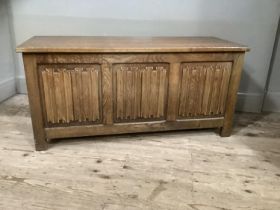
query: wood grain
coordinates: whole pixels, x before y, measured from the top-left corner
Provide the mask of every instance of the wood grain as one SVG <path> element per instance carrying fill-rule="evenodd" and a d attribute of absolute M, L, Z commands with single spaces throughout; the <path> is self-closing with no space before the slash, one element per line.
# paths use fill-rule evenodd
<path fill-rule="evenodd" d="M 235 52 L 214 53 L 200 52 L 195 52 L 191 53 L 98 53 L 94 54 L 90 53 L 81 53 L 77 54 L 73 53 L 41 53 L 36 54 L 36 60 L 38 64 L 44 64 L 48 63 L 55 64 L 87 64 L 91 63 L 96 64 L 101 64 L 105 62 L 113 64 L 128 63 L 169 63 L 196 62 L 213 62 L 215 61 L 220 62 L 224 61 L 231 62 L 235 59 Z"/>
<path fill-rule="evenodd" d="M 78 65 L 80 66 L 72 65 L 41 65 L 40 70 L 42 78 L 44 98 L 47 121 L 48 126 L 55 126 L 55 124 L 75 123 L 76 122 L 97 122 L 100 118 L 99 106 L 100 102 L 99 91 L 100 91 L 99 84 L 101 79 L 99 76 L 100 66 L 96 65 Z"/>
<path fill-rule="evenodd" d="M 181 69 L 182 73 L 182 77 L 180 83 L 180 87 L 179 106 L 178 117 L 183 118 L 203 117 L 223 115 L 224 114 L 225 104 L 228 88 L 228 83 L 230 76 L 232 66 L 231 62 L 204 62 L 202 63 L 183 63 Z"/>
<path fill-rule="evenodd" d="M 69 122 L 74 121 L 74 115 L 73 96 L 72 89 L 71 76 L 71 72 L 66 70 L 63 71 L 64 81 L 65 98 L 66 112 L 66 122 Z"/>
<path fill-rule="evenodd" d="M 237 97 L 237 93 L 241 77 L 242 69 L 244 61 L 244 53 L 242 54 L 238 54 L 234 55 L 236 56 L 233 62 L 232 73 L 230 77 L 229 84 L 229 86 L 227 96 L 225 110 L 225 119 L 224 124 L 221 130 L 221 136 L 226 137 L 230 136 L 231 134 L 232 128 L 233 118 Z"/>
<path fill-rule="evenodd" d="M 229 136 L 231 132 L 233 115 L 244 56 L 247 47 L 223 40 L 211 37 L 144 37 L 140 38 L 130 37 L 35 37 L 18 47 L 18 51 L 22 51 L 30 60 L 26 59 L 26 66 L 27 82 L 31 88 L 37 88 L 38 92 L 31 90 L 31 98 L 35 111 L 40 117 L 35 119 L 42 120 L 42 124 L 35 128 L 39 140 L 34 140 L 41 145 L 38 149 L 45 147 L 45 130 L 51 133 L 47 138 L 63 136 L 62 132 L 67 132 L 69 136 L 98 135 L 114 133 L 158 131 L 191 128 L 200 128 L 217 127 L 222 128 L 221 136 Z M 26 52 L 35 52 L 30 55 Z M 36 95 L 37 99 L 33 99 Z"/>
<path fill-rule="evenodd" d="M 170 67 L 169 82 L 168 92 L 167 111 L 167 121 L 176 121 L 178 108 L 178 98 L 179 94 L 178 89 L 179 91 L 180 72 L 180 63 L 171 63 Z"/>
<path fill-rule="evenodd" d="M 103 123 L 106 124 L 113 124 L 113 98 L 112 79 L 112 65 L 108 63 L 103 63 L 102 66 L 101 70 L 102 72 L 102 99 L 103 117 Z"/>
<path fill-rule="evenodd" d="M 25 42 L 16 48 L 17 52 L 64 52 L 114 52 L 164 52 L 232 52 L 236 51 L 240 52 L 249 51 L 248 47 L 239 44 L 213 37 L 108 37 L 100 37 L 58 36 L 35 36 Z"/>
<path fill-rule="evenodd" d="M 89 109 L 91 112 L 89 117 L 91 121 L 97 121 L 101 118 L 100 113 L 100 91 L 100 72 L 99 68 L 97 69 L 92 67 L 87 69 L 89 71 L 90 75 L 90 94 L 89 98 L 90 102 L 89 103 L 90 109 Z M 94 107 L 93 105 L 94 103 Z"/>
<path fill-rule="evenodd" d="M 114 108 L 115 118 L 115 122 L 133 121 L 150 120 L 161 119 L 165 118 L 165 113 L 167 86 L 167 79 L 166 73 L 169 69 L 168 64 L 156 64 L 158 63 L 148 64 L 143 63 L 139 64 L 117 64 L 113 65 L 115 85 L 113 88 L 115 90 Z"/>
<path fill-rule="evenodd" d="M 177 121 L 172 122 L 160 121 L 125 123 L 117 123 L 113 125 L 87 125 L 67 127 L 60 127 L 46 128 L 45 131 L 47 135 L 47 138 L 51 139 L 60 138 L 75 137 L 84 136 L 103 135 L 107 135 L 127 133 L 131 133 L 163 131 L 178 130 L 193 129 L 210 128 L 221 127 L 224 121 L 223 117 L 200 119 L 192 119 Z"/>
<path fill-rule="evenodd" d="M 45 150 L 47 149 L 48 145 L 46 141 L 46 136 L 44 128 L 44 124 L 43 111 L 41 101 L 40 93 L 39 78 L 37 68 L 36 60 L 36 56 L 32 54 L 24 54 L 23 57 L 25 73 L 27 79 L 26 82 L 27 86 L 29 103 L 31 114 L 32 124 L 34 137 L 35 149 L 39 151 L 41 150 Z"/>

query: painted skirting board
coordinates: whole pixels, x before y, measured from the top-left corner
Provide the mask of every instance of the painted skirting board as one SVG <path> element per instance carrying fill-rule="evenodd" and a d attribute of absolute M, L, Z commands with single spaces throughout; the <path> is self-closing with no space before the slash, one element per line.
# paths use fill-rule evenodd
<path fill-rule="evenodd" d="M 250 112 L 259 113 L 262 111 L 262 107 L 264 95 L 263 93 L 245 93 L 239 92 L 237 101 L 236 108 L 237 111 Z"/>
<path fill-rule="evenodd" d="M 0 102 L 1 102 L 10 97 L 16 94 L 15 81 L 15 79 L 14 78 L 10 78 L 5 80 L 0 81 Z"/>
<path fill-rule="evenodd" d="M 276 112 L 280 112 L 280 92 L 268 92 L 265 98 L 264 106 L 263 107 L 263 111 Z"/>

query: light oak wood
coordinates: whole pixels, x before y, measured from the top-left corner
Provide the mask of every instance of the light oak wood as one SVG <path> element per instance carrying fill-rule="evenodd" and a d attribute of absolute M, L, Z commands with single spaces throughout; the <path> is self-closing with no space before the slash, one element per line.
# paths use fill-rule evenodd
<path fill-rule="evenodd" d="M 47 149 L 47 145 L 44 127 L 45 127 L 44 123 L 43 114 L 40 91 L 39 84 L 39 78 L 37 68 L 36 60 L 36 56 L 32 54 L 23 54 L 24 67 L 25 71 L 26 78 L 28 78 L 26 81 L 28 93 L 29 101 L 30 108 L 32 121 L 34 138 L 35 144 L 35 149 L 39 151 L 41 150 L 45 150 Z"/>
<path fill-rule="evenodd" d="M 229 136 L 231 132 L 233 114 L 245 51 L 249 48 L 215 38 L 198 37 L 150 38 L 103 37 L 35 37 L 18 47 L 18 51 L 24 52 L 24 55 L 33 59 L 24 59 L 26 76 L 29 87 L 30 97 L 36 109 L 33 113 L 34 123 L 39 120 L 39 125 L 34 125 L 34 130 L 41 135 L 34 133 L 36 143 L 45 145 L 46 139 L 79 136 L 114 134 L 120 133 L 143 132 L 197 128 L 222 128 L 220 136 Z"/>
<path fill-rule="evenodd" d="M 224 61 L 228 61 L 232 62 L 234 60 L 236 52 L 231 53 L 227 52 L 223 53 L 205 53 L 201 52 L 185 53 L 159 53 L 153 52 L 155 53 L 92 53 L 80 53 L 76 54 L 70 53 L 36 53 L 37 63 L 40 64 L 52 63 L 53 64 L 66 64 L 73 63 L 77 64 L 94 63 L 101 63 L 105 62 L 117 64 L 122 63 L 144 63 L 145 61 L 151 63 L 157 62 L 158 63 L 172 63 L 191 62 L 211 62 L 215 61 L 219 62 Z"/>
<path fill-rule="evenodd" d="M 204 116 L 209 116 L 224 115 L 225 102 L 228 90 L 228 84 L 231 72 L 232 66 L 231 62 L 204 62 L 198 63 L 194 62 L 192 63 L 183 63 L 181 73 L 179 104 L 179 112 L 178 116 L 184 118 Z"/>
<path fill-rule="evenodd" d="M 218 52 L 249 51 L 248 47 L 239 44 L 213 37 L 101 37 L 83 36 L 85 37 L 77 36 L 35 36 L 17 47 L 17 52 L 37 52 L 35 53 L 42 52 L 92 52 L 139 52 Z"/>
<path fill-rule="evenodd" d="M 101 79 L 100 76 L 100 65 L 40 65 L 39 69 L 42 79 L 43 98 L 46 112 L 46 119 L 49 127 L 57 123 L 63 124 L 68 123 L 74 124 L 76 122 L 97 122 L 100 118 L 100 112 L 99 108 L 100 100 L 99 95 L 100 89 L 99 84 Z"/>
<path fill-rule="evenodd" d="M 127 133 L 148 132 L 163 131 L 178 130 L 191 129 L 214 128 L 223 126 L 224 118 L 222 117 L 215 117 L 217 118 L 203 119 L 194 119 L 180 120 L 175 122 L 155 121 L 151 122 L 125 123 L 119 123 L 112 125 L 88 125 L 67 127 L 63 127 L 45 128 L 45 131 L 48 139 L 61 138 L 85 136 L 100 135 L 122 134 Z"/>
<path fill-rule="evenodd" d="M 106 124 L 113 124 L 113 97 L 112 78 L 112 65 L 108 63 L 103 63 L 102 66 L 102 98 L 103 104 L 102 102 L 103 116 L 103 123 Z"/>
<path fill-rule="evenodd" d="M 178 108 L 178 100 L 179 92 L 178 94 L 179 83 L 180 67 L 180 63 L 176 62 L 172 63 L 171 63 L 169 79 L 168 101 L 167 108 L 167 121 L 176 121 L 177 112 Z"/>
<path fill-rule="evenodd" d="M 115 81 L 114 82 L 113 90 L 115 90 L 114 97 L 114 102 L 115 106 L 114 109 L 115 117 L 114 122 L 120 122 L 132 120 L 146 120 L 150 119 L 152 120 L 165 118 L 165 106 L 167 98 L 167 73 L 169 70 L 169 64 L 152 63 L 154 64 L 147 63 L 145 64 L 119 64 L 113 65 L 113 69 Z M 150 97 L 154 100 L 149 100 Z"/>
<path fill-rule="evenodd" d="M 234 112 L 237 99 L 237 93 L 241 77 L 242 69 L 244 61 L 244 54 L 236 54 L 233 63 L 233 65 L 231 77 L 229 82 L 229 86 L 228 93 L 225 110 L 225 117 L 224 124 L 221 130 L 221 136 L 226 137 L 230 136 L 231 135 L 233 119 Z"/>

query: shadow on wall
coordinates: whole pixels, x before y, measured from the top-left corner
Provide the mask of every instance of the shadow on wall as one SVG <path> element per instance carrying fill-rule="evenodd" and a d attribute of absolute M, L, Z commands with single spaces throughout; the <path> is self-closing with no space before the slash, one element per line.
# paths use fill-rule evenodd
<path fill-rule="evenodd" d="M 269 110 L 270 111 L 276 112 L 280 112 L 280 79 L 279 81 L 280 75 L 280 40 L 279 42 L 280 36 L 280 17 L 279 17 L 277 33 L 276 32 L 275 42 L 272 55 L 271 62 L 268 74 L 268 77 L 266 85 L 266 90 L 267 92 L 264 101 L 263 110 L 265 111 Z"/>

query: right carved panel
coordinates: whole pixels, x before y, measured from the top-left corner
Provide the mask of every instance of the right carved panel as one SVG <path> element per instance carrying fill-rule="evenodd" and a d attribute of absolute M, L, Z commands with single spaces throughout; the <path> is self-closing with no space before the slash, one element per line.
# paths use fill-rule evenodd
<path fill-rule="evenodd" d="M 178 114 L 179 118 L 188 118 L 208 116 L 220 116 L 224 114 L 230 76 L 231 74 L 232 62 L 196 62 L 194 63 L 183 63 L 181 67 L 181 76 L 179 102 L 179 107 Z"/>

